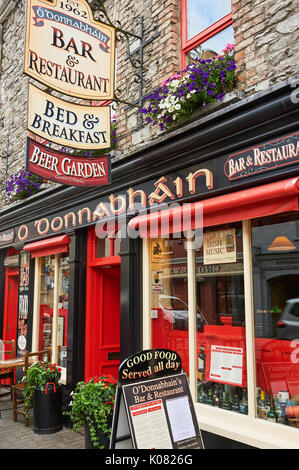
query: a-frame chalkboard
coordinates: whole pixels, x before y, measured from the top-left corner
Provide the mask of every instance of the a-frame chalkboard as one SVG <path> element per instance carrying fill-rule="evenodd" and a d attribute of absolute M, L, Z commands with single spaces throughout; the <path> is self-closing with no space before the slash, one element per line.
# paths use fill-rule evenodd
<path fill-rule="evenodd" d="M 175 351 L 163 349 L 153 349 L 140 352 L 129 357 L 119 367 L 119 382 L 117 387 L 110 443 L 110 449 L 203 449 L 203 443 L 195 412 L 186 374 L 182 370 L 181 359 Z"/>

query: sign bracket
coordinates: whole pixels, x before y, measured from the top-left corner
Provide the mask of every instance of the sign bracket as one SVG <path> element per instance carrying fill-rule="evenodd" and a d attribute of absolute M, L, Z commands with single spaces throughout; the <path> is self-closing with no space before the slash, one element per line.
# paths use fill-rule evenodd
<path fill-rule="evenodd" d="M 139 21 L 139 35 L 125 30 L 121 27 L 121 23 L 117 20 L 115 25 L 111 20 L 103 3 L 101 0 L 94 0 L 91 4 L 96 10 L 99 15 L 101 21 L 115 28 L 116 32 L 116 36 L 119 41 L 125 38 L 127 45 L 127 56 L 124 58 L 129 60 L 132 66 L 136 71 L 133 75 L 133 82 L 138 83 L 139 95 L 138 100 L 136 100 L 138 104 L 129 102 L 121 99 L 121 95 L 122 91 L 116 88 L 114 91 L 114 100 L 117 104 L 120 103 L 125 104 L 129 107 L 135 107 L 139 109 L 143 107 L 144 95 L 143 93 L 144 89 L 143 83 L 144 65 L 144 48 L 154 40 L 160 36 L 160 32 L 156 32 L 152 37 L 146 40 L 144 38 L 144 20 L 143 16 L 140 16 Z M 136 40 L 139 40 L 139 44 L 132 52 L 130 45 L 130 36 Z M 139 122 L 140 128 L 143 124 L 143 117 L 142 113 L 139 113 Z M 138 57 L 134 61 L 133 56 L 138 53 Z"/>
<path fill-rule="evenodd" d="M 12 152 L 9 151 L 9 136 L 7 139 L 6 149 L 5 153 L 1 155 L 1 158 L 5 159 L 6 163 L 5 166 L 4 183 L 1 189 L 5 190 L 8 178 L 8 160 Z"/>

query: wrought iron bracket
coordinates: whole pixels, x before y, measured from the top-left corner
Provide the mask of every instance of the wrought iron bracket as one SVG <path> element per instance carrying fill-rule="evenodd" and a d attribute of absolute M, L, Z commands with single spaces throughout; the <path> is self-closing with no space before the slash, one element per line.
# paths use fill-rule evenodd
<path fill-rule="evenodd" d="M 134 107 L 138 109 L 142 108 L 144 99 L 144 86 L 143 82 L 144 70 L 144 48 L 154 40 L 160 36 L 160 32 L 155 33 L 151 38 L 145 40 L 144 27 L 144 20 L 143 16 L 140 16 L 139 21 L 139 35 L 123 29 L 120 22 L 116 20 L 116 24 L 113 24 L 102 1 L 100 0 L 92 0 L 91 5 L 95 8 L 101 22 L 106 24 L 115 28 L 116 32 L 116 38 L 120 41 L 125 39 L 127 44 L 127 54 L 125 59 L 128 60 L 135 71 L 133 75 L 133 79 L 138 85 L 138 100 L 132 103 L 121 98 L 121 91 L 117 87 L 114 91 L 114 101 L 116 104 L 120 103 L 125 104 L 129 107 Z M 130 39 L 139 40 L 138 46 L 132 50 L 131 49 Z M 143 126 L 143 115 L 139 112 L 139 125 Z"/>

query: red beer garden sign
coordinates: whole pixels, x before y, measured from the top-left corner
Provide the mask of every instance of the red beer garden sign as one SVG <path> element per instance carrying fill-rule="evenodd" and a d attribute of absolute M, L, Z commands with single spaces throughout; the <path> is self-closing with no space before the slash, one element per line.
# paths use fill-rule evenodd
<path fill-rule="evenodd" d="M 73 157 L 72 155 L 54 150 L 29 138 L 27 140 L 26 165 L 26 169 L 47 179 L 60 183 L 69 185 L 92 186 L 105 185 L 110 184 L 110 156 L 90 157 L 84 155 Z"/>

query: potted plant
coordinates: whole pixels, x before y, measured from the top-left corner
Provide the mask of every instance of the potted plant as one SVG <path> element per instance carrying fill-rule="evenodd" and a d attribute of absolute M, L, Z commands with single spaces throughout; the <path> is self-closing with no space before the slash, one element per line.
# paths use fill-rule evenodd
<path fill-rule="evenodd" d="M 33 430 L 38 434 L 48 434 L 56 432 L 62 429 L 61 396 L 61 386 L 58 384 L 61 376 L 61 368 L 54 364 L 47 362 L 37 362 L 29 367 L 24 378 L 24 402 L 26 417 L 29 417 L 29 411 L 33 407 L 33 419 L 34 425 Z"/>
<path fill-rule="evenodd" d="M 6 192 L 7 196 L 11 202 L 21 200 L 27 197 L 36 193 L 39 189 L 43 181 L 43 179 L 36 175 L 30 172 L 20 168 L 17 172 L 11 175 L 6 184 Z"/>
<path fill-rule="evenodd" d="M 73 430 L 76 431 L 83 426 L 85 427 L 85 448 L 109 448 L 109 443 L 111 431 L 113 410 L 116 390 L 116 379 L 109 375 L 105 376 L 93 377 L 88 380 L 77 383 L 75 389 L 71 394 L 72 399 L 70 403 L 70 410 L 65 414 L 68 414 L 73 423 Z"/>
<path fill-rule="evenodd" d="M 233 89 L 236 81 L 235 71 L 236 67 L 234 59 L 234 44 L 227 44 L 221 55 L 219 55 L 212 59 L 200 59 L 196 60 L 181 71 L 164 81 L 157 90 L 146 97 L 144 107 L 139 110 L 145 117 L 145 121 L 155 126 L 159 125 L 162 131 L 169 128 L 175 124 L 180 120 L 189 118 L 193 112 L 201 106 L 205 107 L 208 103 L 215 102 L 221 102 L 225 94 Z"/>

